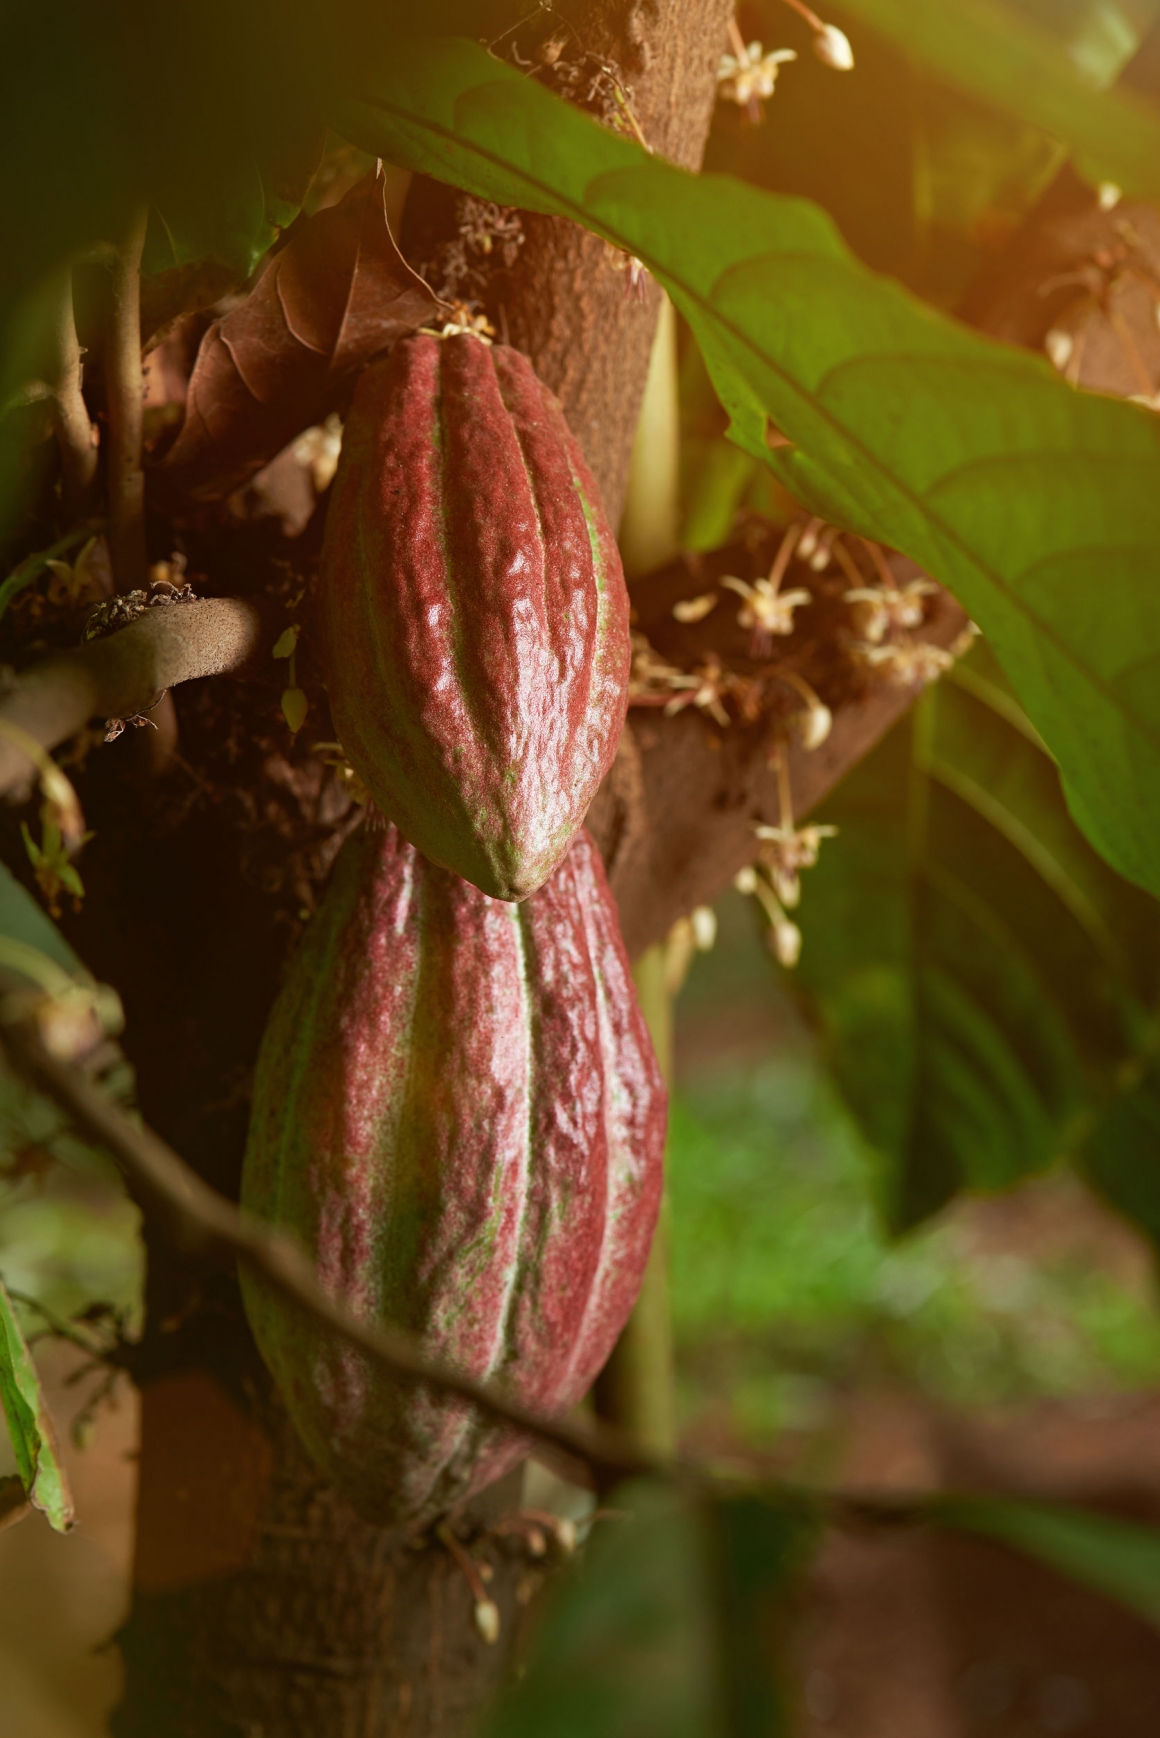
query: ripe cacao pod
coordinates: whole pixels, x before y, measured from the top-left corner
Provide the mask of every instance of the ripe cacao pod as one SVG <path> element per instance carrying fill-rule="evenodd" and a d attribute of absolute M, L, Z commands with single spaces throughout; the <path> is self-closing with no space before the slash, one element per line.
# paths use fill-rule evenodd
<path fill-rule="evenodd" d="M 349 415 L 328 511 L 321 571 L 322 655 L 335 724 L 346 754 L 380 808 L 424 854 L 497 898 L 519 900 L 540 886 L 563 857 L 615 753 L 626 710 L 630 653 L 628 603 L 620 560 L 593 479 L 558 403 L 521 353 L 462 333 L 443 339 L 419 333 L 362 372 Z"/>
<path fill-rule="evenodd" d="M 258 1062 L 241 1200 L 252 1211 L 293 1231 L 313 1254 L 321 1284 L 364 1318 L 383 1318 L 416 1334 L 427 1349 L 536 1408 L 560 1412 L 579 1400 L 608 1356 L 639 1289 L 659 1205 L 665 1092 L 636 998 L 602 864 L 586 831 L 545 886 L 521 905 L 498 901 L 430 862 L 381 822 L 348 841 L 271 1015 Z M 308 1448 L 356 1508 L 379 1523 L 426 1519 L 510 1469 L 529 1446 L 461 1401 L 424 1386 L 397 1383 L 350 1345 L 247 1276 L 242 1287 L 255 1338 Z"/>

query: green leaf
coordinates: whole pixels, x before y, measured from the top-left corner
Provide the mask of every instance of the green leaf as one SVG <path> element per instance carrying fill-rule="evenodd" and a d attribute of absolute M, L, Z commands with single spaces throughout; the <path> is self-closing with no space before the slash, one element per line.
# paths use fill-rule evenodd
<path fill-rule="evenodd" d="M 1160 1626 L 1160 1530 L 1056 1504 L 995 1498 L 956 1497 L 938 1500 L 927 1508 L 928 1517 L 941 1524 L 1001 1541 L 1103 1594 L 1155 1624 Z"/>
<path fill-rule="evenodd" d="M 69 1531 L 75 1518 L 67 1477 L 60 1461 L 53 1424 L 43 1396 L 37 1371 L 20 1329 L 11 1301 L 0 1279 L 0 1397 L 24 1490 L 32 1504 L 44 1513 L 55 1531 Z"/>
<path fill-rule="evenodd" d="M 483 1728 L 488 1738 L 622 1738 L 708 1738 L 717 1731 L 713 1609 L 709 1589 L 712 1570 L 707 1538 L 694 1513 L 669 1489 L 641 1484 L 617 1493 L 615 1507 L 630 1517 L 597 1522 L 583 1562 L 561 1581 L 538 1629 L 525 1675 L 501 1700 Z"/>
<path fill-rule="evenodd" d="M 198 5 L 135 6 L 116 27 L 101 9 L 72 0 L 45 7 L 31 0 L 4 7 L 4 51 L 0 59 L 0 408 L 46 365 L 55 301 L 43 294 L 66 261 L 96 244 L 116 243 L 134 211 L 147 201 L 169 222 L 153 224 L 151 266 L 205 251 L 220 255 L 242 276 L 292 213 L 312 147 L 320 141 L 317 106 L 338 60 L 358 54 L 367 30 L 384 30 L 360 2 L 289 7 L 261 0 L 200 0 Z M 16 416 L 0 419 L 0 525 L 38 498 L 28 475 L 37 455 L 42 427 L 20 430 Z"/>
<path fill-rule="evenodd" d="M 815 1524 L 808 1509 L 772 1495 L 745 1492 L 696 1501 L 660 1485 L 638 1483 L 617 1492 L 613 1501 L 622 1518 L 596 1522 L 582 1563 L 561 1579 L 538 1627 L 525 1674 L 501 1698 L 483 1727 L 490 1738 L 688 1738 L 774 1738 L 785 1729 L 776 1670 L 775 1628 L 778 1604 L 814 1540 Z"/>
<path fill-rule="evenodd" d="M 903 48 L 918 64 L 944 78 L 948 83 L 1049 134 L 1071 147 L 1081 172 L 1094 181 L 1111 181 L 1143 199 L 1160 197 L 1160 113 L 1131 90 L 1102 91 L 1099 87 L 1119 70 L 1119 56 L 1112 45 L 1081 34 L 1072 52 L 1053 34 L 997 0 L 943 0 L 935 7 L 918 0 L 844 0 L 845 10 Z M 1130 50 L 1134 29 L 1125 18 L 1121 25 Z"/>
<path fill-rule="evenodd" d="M 211 258 L 230 270 L 238 281 L 248 278 L 279 233 L 268 215 L 264 188 L 257 166 L 252 162 L 238 165 L 228 185 L 215 185 L 197 190 L 196 197 L 171 196 L 170 202 L 152 204 L 141 268 L 148 275 Z"/>
<path fill-rule="evenodd" d="M 807 1560 L 816 1541 L 817 1523 L 808 1509 L 773 1492 L 753 1492 L 718 1498 L 707 1511 L 715 1569 L 716 1629 L 719 1652 L 718 1680 L 725 1705 L 725 1728 L 731 1738 L 776 1738 L 791 1730 L 777 1645 L 778 1615 L 788 1589 Z"/>
<path fill-rule="evenodd" d="M 758 469 L 753 457 L 725 439 L 717 438 L 697 443 L 689 439 L 683 444 L 682 461 L 685 480 L 682 490 L 683 515 L 681 547 L 693 551 L 713 551 L 729 540 L 737 513 Z"/>
<path fill-rule="evenodd" d="M 739 445 L 768 462 L 795 497 L 826 518 L 905 551 L 955 592 L 988 636 L 1034 723 L 1059 759 L 1073 814 L 1100 851 L 1126 876 L 1160 892 L 1160 586 L 1154 583 L 1160 539 L 1160 424 L 1140 407 L 1073 392 L 1039 358 L 1007 349 L 958 327 L 856 264 L 821 211 L 717 177 L 691 177 L 595 123 L 468 42 L 401 43 L 391 65 L 368 73 L 365 97 L 343 104 L 335 121 L 357 145 L 505 203 L 567 215 L 641 258 L 664 284 L 698 340 Z M 769 452 L 765 439 L 771 422 L 797 445 Z"/>
<path fill-rule="evenodd" d="M 1146 1232 L 1156 1249 L 1160 1251 L 1160 1068 L 1152 1055 L 1138 1065 L 1129 1062 L 1122 1071 L 1117 1092 L 1104 1104 L 1082 1146 L 1080 1158 L 1087 1177 L 1112 1204 Z"/>
<path fill-rule="evenodd" d="M 12 873 L 5 864 L 0 863 L 0 937 L 15 941 L 45 956 L 64 972 L 73 977 L 87 976 L 81 963 L 56 926 Z"/>
<path fill-rule="evenodd" d="M 207 165 L 204 179 L 180 181 L 169 193 L 162 187 L 151 208 L 142 269 L 150 273 L 214 259 L 242 280 L 250 276 L 264 255 L 299 212 L 322 151 L 324 135 L 309 112 L 287 132 L 277 151 L 271 148 L 262 159 L 248 155 L 235 160 L 227 153 Z"/>
<path fill-rule="evenodd" d="M 827 1059 L 877 1158 L 879 1200 L 888 1224 L 900 1231 L 937 1209 L 960 1188 L 997 1190 L 1082 1148 L 1088 1129 L 1113 1098 L 1124 1068 L 1145 1052 L 1160 978 L 1160 905 L 1117 877 L 1087 844 L 1066 813 L 1055 768 L 1022 715 L 985 643 L 963 660 L 846 780 L 822 811 L 840 830 L 803 880 L 802 904 L 795 915 L 804 939 L 795 981 L 821 1031 Z"/>

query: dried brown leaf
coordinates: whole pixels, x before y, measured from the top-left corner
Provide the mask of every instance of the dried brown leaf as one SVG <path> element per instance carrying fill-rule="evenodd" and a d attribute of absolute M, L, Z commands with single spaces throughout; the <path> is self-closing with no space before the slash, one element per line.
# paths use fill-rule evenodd
<path fill-rule="evenodd" d="M 209 327 L 201 341 L 188 388 L 185 419 L 179 435 L 153 474 L 169 491 L 200 499 L 221 498 L 248 480 L 302 430 L 322 420 L 333 407 L 343 381 L 398 338 L 431 321 L 441 305 L 427 285 L 406 264 L 393 241 L 386 218 L 382 175 L 371 173 L 338 204 L 300 222 L 286 246 L 271 259 L 245 300 Z"/>

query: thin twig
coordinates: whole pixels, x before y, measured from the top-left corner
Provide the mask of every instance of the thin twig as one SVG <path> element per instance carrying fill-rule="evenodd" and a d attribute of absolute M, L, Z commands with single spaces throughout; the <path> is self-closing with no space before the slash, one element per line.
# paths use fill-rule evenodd
<path fill-rule="evenodd" d="M 76 333 L 71 264 L 61 269 L 56 295 L 54 338 L 55 350 L 54 378 L 50 383 L 50 402 L 55 436 L 60 454 L 65 504 L 73 514 L 87 513 L 93 506 L 98 461 L 96 431 L 90 420 L 82 392 L 82 354 Z"/>
<path fill-rule="evenodd" d="M 309 1259 L 291 1238 L 248 1214 L 214 1191 L 155 1134 L 130 1120 L 78 1067 L 53 1057 L 27 1027 L 9 1023 L 2 1030 L 3 1049 L 12 1069 L 67 1111 L 78 1129 L 110 1152 L 129 1182 L 173 1215 L 178 1228 L 206 1250 L 229 1254 L 246 1264 L 279 1293 L 311 1314 L 396 1377 L 426 1382 L 468 1401 L 496 1420 L 553 1446 L 568 1456 L 626 1476 L 666 1471 L 666 1464 L 638 1450 L 622 1433 L 606 1425 L 583 1428 L 529 1410 L 489 1383 L 476 1380 L 449 1363 L 425 1354 L 412 1336 L 385 1323 L 361 1321 L 321 1289 Z"/>
<path fill-rule="evenodd" d="M 63 1339 L 85 1352 L 95 1363 L 85 1368 L 108 1367 L 114 1360 L 72 1324 L 65 1321 L 36 1298 L 20 1290 L 6 1287 L 10 1299 L 36 1312 L 46 1324 L 46 1330 L 54 1337 Z"/>
<path fill-rule="evenodd" d="M 259 662 L 263 647 L 273 642 L 274 626 L 257 603 L 237 598 L 201 600 L 148 609 L 134 622 L 115 633 L 45 659 L 14 678 L 0 693 L 0 723 L 16 727 L 48 751 L 77 733 L 93 718 L 126 718 L 145 711 L 161 691 L 193 678 L 237 672 Z M 8 733 L 0 732 L 0 794 L 25 787 L 36 772 L 33 763 Z"/>
<path fill-rule="evenodd" d="M 784 0 L 787 4 L 801 16 L 815 33 L 822 33 L 826 28 L 821 18 L 802 0 Z"/>
<path fill-rule="evenodd" d="M 116 256 L 113 271 L 112 317 L 105 366 L 110 437 L 108 472 L 109 544 L 117 590 L 125 592 L 144 587 L 148 578 L 144 520 L 144 476 L 142 468 L 143 382 L 140 327 L 140 268 L 148 215 L 147 206 L 137 210 Z"/>

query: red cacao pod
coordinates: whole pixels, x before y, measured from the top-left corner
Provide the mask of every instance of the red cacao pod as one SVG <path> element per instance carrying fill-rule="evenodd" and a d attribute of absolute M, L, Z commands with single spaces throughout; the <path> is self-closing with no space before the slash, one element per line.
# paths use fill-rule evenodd
<path fill-rule="evenodd" d="M 665 1092 L 636 998 L 602 864 L 586 831 L 544 887 L 520 905 L 495 900 L 421 856 L 394 828 L 368 827 L 343 847 L 326 897 L 304 936 L 268 1025 L 258 1063 L 241 1199 L 250 1210 L 293 1231 L 313 1253 L 322 1285 L 365 1318 L 386 1318 L 475 1376 L 494 1378 L 529 1406 L 559 1412 L 579 1400 L 606 1359 L 639 1291 L 660 1198 Z M 528 1444 L 445 1393 L 397 1383 L 330 1331 L 247 1277 L 243 1289 L 254 1335 L 309 1450 L 356 1507 L 378 1523 L 428 1518 L 515 1465 Z"/>
<path fill-rule="evenodd" d="M 558 403 L 521 353 L 462 334 L 443 339 L 421 334 L 405 340 L 361 375 L 350 412 L 328 511 L 321 574 L 322 654 L 336 728 L 347 755 L 381 809 L 424 854 L 497 898 L 519 900 L 540 886 L 563 857 L 614 755 L 626 712 L 630 656 L 628 602 L 620 561 L 593 479 Z"/>

